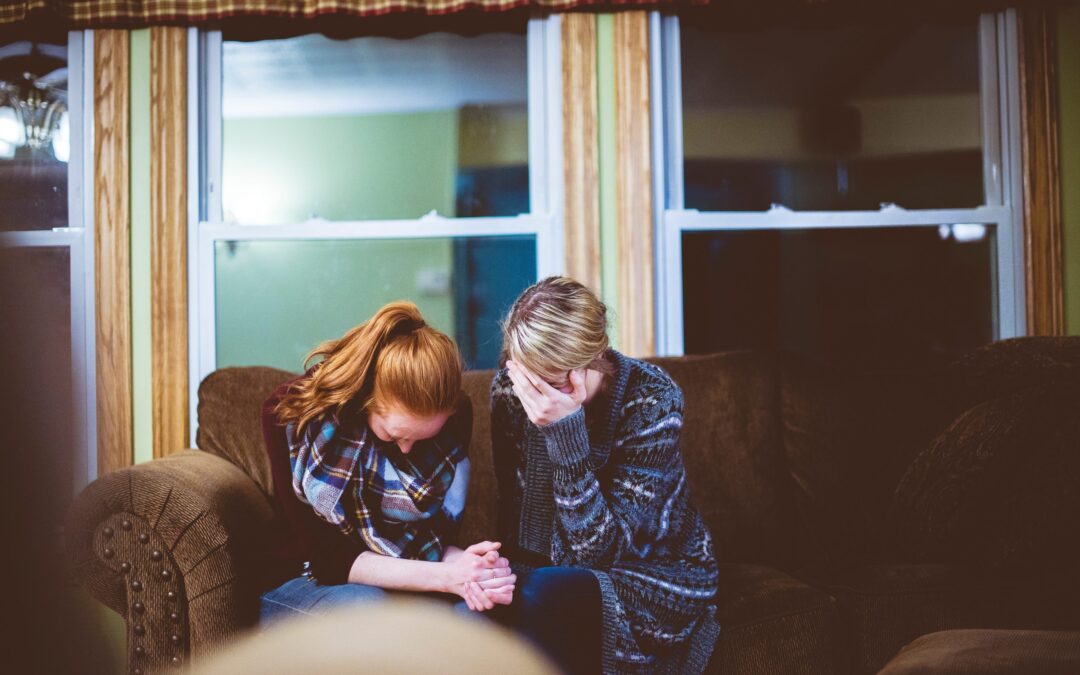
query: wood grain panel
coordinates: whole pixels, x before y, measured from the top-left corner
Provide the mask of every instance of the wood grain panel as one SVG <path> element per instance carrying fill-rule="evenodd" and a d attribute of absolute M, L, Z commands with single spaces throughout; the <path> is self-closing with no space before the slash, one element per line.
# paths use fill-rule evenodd
<path fill-rule="evenodd" d="M 187 260 L 187 204 L 186 183 L 187 107 L 186 84 L 187 44 L 186 29 L 178 27 L 152 27 L 151 32 L 151 313 L 152 318 L 153 448 L 155 457 L 161 457 L 189 447 Z"/>
<path fill-rule="evenodd" d="M 1039 6 L 1018 9 L 1024 229 L 1028 335 L 1065 335 L 1065 327 L 1061 199 L 1060 188 L 1055 30 L 1052 11 Z"/>
<path fill-rule="evenodd" d="M 133 460 L 132 376 L 130 280 L 130 258 L 129 157 L 129 32 L 122 30 L 97 30 L 94 34 L 94 215 L 97 432 L 97 467 L 99 476 L 131 464 Z"/>
<path fill-rule="evenodd" d="M 614 18 L 617 154 L 618 285 L 619 293 L 617 316 L 621 349 L 635 357 L 654 355 L 655 351 L 655 300 L 654 230 L 652 196 L 649 48 L 648 14 L 642 10 L 617 13 Z"/>
<path fill-rule="evenodd" d="M 597 94 L 596 17 L 590 13 L 567 13 L 561 19 L 563 111 L 564 189 L 564 229 L 565 273 L 600 293 L 601 289 L 600 216 L 597 122 L 598 107 Z"/>

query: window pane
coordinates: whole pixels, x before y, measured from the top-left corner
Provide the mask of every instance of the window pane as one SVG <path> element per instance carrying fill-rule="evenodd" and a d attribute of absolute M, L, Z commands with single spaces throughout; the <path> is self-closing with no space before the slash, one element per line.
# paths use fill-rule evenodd
<path fill-rule="evenodd" d="M 407 40 L 369 37 L 338 41 L 317 35 L 258 42 L 225 41 L 223 49 L 223 205 L 225 221 L 246 224 L 296 223 L 314 217 L 335 220 L 416 218 L 434 210 L 445 216 L 511 216 L 529 212 L 526 35 L 497 33 L 468 37 L 437 32 Z"/>
<path fill-rule="evenodd" d="M 681 29 L 685 196 L 685 208 L 704 210 L 766 210 L 774 202 L 798 210 L 877 209 L 885 201 L 910 209 L 974 207 L 984 202 L 980 121 L 978 28 L 975 17 L 943 25 L 917 25 L 899 16 L 877 24 L 814 28 L 779 28 L 749 31 L 710 31 L 683 23 Z"/>
<path fill-rule="evenodd" d="M 73 415 L 70 254 L 67 247 L 0 248 L 0 261 L 5 287 L 0 290 L 0 313 L 4 318 L 3 350 L 0 359 L 6 384 L 21 383 L 20 390 L 5 398 L 5 405 L 15 406 L 11 418 L 25 423 L 32 432 L 15 436 L 32 439 L 33 448 L 8 448 L 18 452 L 34 452 L 40 480 L 47 478 L 51 499 L 39 501 L 48 510 L 43 516 L 50 525 L 59 526 L 73 494 L 73 434 L 79 432 L 70 425 Z"/>
<path fill-rule="evenodd" d="M 322 241 L 245 241 L 217 242 L 215 253 L 217 344 L 217 366 L 268 365 L 298 372 L 305 355 L 321 341 L 337 337 L 368 318 L 385 303 L 402 299 L 413 300 L 431 324 L 455 338 L 469 368 L 494 368 L 501 346 L 499 322 L 519 293 L 536 279 L 536 248 L 534 235 L 490 237 Z"/>
<path fill-rule="evenodd" d="M 784 349 L 847 362 L 921 362 L 950 359 L 994 339 L 995 326 L 994 269 L 995 230 L 989 226 L 967 224 L 923 227 L 687 232 L 683 236 L 684 339 L 687 354 L 750 348 Z"/>
<path fill-rule="evenodd" d="M 20 41 L 0 45 L 0 231 L 49 229 L 68 226 L 67 164 L 70 148 L 67 108 L 67 45 Z"/>

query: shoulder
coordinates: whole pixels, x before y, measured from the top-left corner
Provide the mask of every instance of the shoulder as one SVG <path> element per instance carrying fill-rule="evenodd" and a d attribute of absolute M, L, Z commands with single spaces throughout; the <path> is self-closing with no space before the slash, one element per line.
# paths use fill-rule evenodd
<path fill-rule="evenodd" d="M 680 387 L 662 367 L 642 360 L 623 357 L 625 364 L 629 369 L 629 373 L 621 411 L 624 416 L 633 412 L 635 408 L 642 410 L 657 409 L 666 412 L 676 410 L 681 412 L 684 404 L 683 393 Z"/>

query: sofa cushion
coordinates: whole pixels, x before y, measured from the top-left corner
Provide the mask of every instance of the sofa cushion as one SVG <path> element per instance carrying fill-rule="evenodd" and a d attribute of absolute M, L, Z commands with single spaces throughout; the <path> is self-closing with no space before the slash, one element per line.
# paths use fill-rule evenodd
<path fill-rule="evenodd" d="M 758 565 L 721 563 L 719 573 L 720 583 L 717 598 L 717 619 L 721 626 L 721 633 L 708 668 L 709 673 L 771 674 L 796 673 L 835 673 L 839 641 L 839 627 L 834 600 L 828 594 L 773 568 Z"/>
<path fill-rule="evenodd" d="M 948 396 L 941 385 L 943 374 L 939 368 L 854 370 L 791 355 L 784 358 L 780 407 L 786 463 L 799 526 L 793 529 L 799 539 L 799 567 L 890 561 L 893 536 L 882 524 L 890 506 L 894 487 L 911 461 L 953 417 L 942 410 L 942 401 Z"/>
<path fill-rule="evenodd" d="M 198 448 L 224 458 L 240 468 L 268 495 L 272 495 L 273 490 L 269 464 L 262 435 L 262 404 L 279 385 L 295 377 L 295 373 L 267 367 L 255 366 L 222 368 L 208 375 L 199 386 L 198 425 L 196 444 Z"/>
<path fill-rule="evenodd" d="M 465 371 L 462 382 L 463 392 L 471 399 L 473 415 L 472 438 L 469 451 L 471 468 L 470 481 L 460 535 L 460 542 L 466 546 L 481 540 L 497 540 L 497 487 L 492 456 L 490 414 L 490 388 L 494 370 Z"/>
<path fill-rule="evenodd" d="M 803 574 L 807 581 L 829 592 L 836 600 L 846 638 L 843 659 L 846 671 L 856 673 L 874 673 L 904 644 L 924 633 L 951 628 L 996 627 L 1004 625 L 1006 615 L 998 603 L 1001 598 L 994 583 L 963 566 L 934 564 L 876 564 L 842 568 L 833 567 L 824 572 Z"/>
<path fill-rule="evenodd" d="M 767 354 L 759 352 L 734 352 L 715 355 L 649 359 L 665 369 L 682 389 L 685 402 L 682 451 L 693 500 L 713 534 L 716 553 L 719 559 L 729 561 L 754 561 L 783 567 L 792 560 L 792 514 L 781 443 L 778 410 L 778 377 L 774 360 Z"/>
<path fill-rule="evenodd" d="M 987 567 L 1034 569 L 1054 563 L 1064 569 L 1080 564 L 1080 541 L 1076 536 L 1075 524 L 1080 517 L 1080 369 L 1077 377 L 1034 385 L 979 404 L 964 413 L 916 458 L 897 487 L 893 515 L 905 534 L 910 555 L 916 559 L 962 561 Z"/>
<path fill-rule="evenodd" d="M 1001 630 L 951 630 L 924 635 L 906 646 L 880 671 L 880 675 L 962 674 L 967 675 L 1055 675 L 1080 672 L 1080 633 L 1059 631 Z"/>

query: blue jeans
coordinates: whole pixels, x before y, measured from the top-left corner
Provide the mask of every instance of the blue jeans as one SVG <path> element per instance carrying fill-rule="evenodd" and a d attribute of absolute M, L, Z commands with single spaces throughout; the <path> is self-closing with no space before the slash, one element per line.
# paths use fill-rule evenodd
<path fill-rule="evenodd" d="M 315 614 L 342 607 L 374 603 L 386 600 L 396 596 L 420 597 L 453 604 L 454 611 L 461 615 L 472 615 L 467 605 L 455 595 L 439 593 L 418 593 L 390 591 L 374 586 L 351 583 L 336 585 L 322 585 L 312 577 L 300 576 L 287 581 L 277 588 L 267 591 L 261 596 L 260 611 L 260 628 L 265 628 L 284 618 Z"/>
<path fill-rule="evenodd" d="M 381 588 L 358 584 L 324 585 L 318 583 L 314 578 L 300 576 L 285 582 L 280 586 L 261 595 L 260 620 L 260 627 L 264 628 L 284 618 L 314 614 L 344 606 L 382 601 L 389 597 L 389 593 Z"/>
<path fill-rule="evenodd" d="M 598 581 L 589 569 L 569 567 L 542 567 L 518 573 L 513 603 L 508 607 L 496 607 L 491 613 L 491 618 L 509 627 L 532 642 L 552 659 L 567 675 L 593 675 L 600 672 L 601 612 L 601 595 Z"/>

